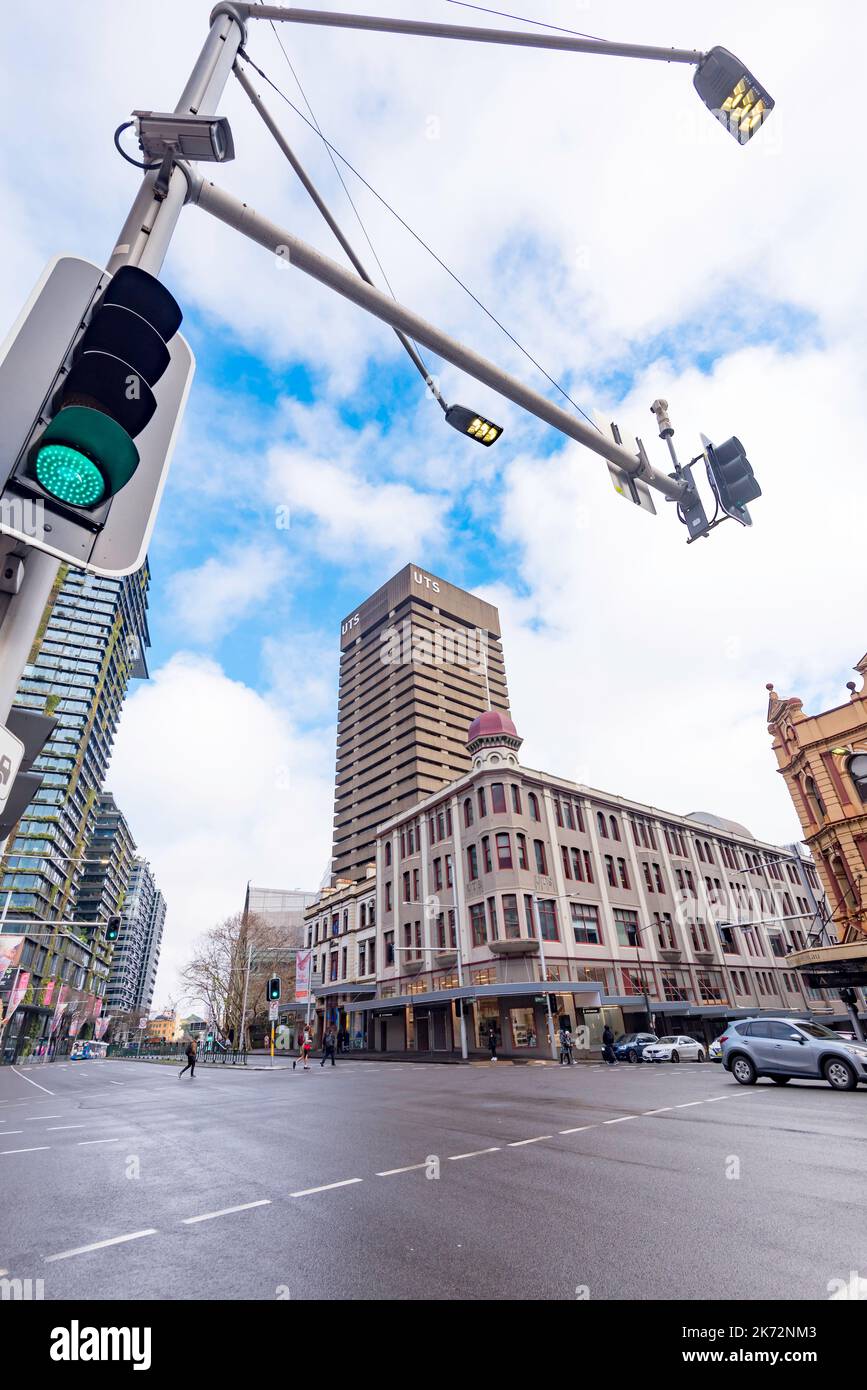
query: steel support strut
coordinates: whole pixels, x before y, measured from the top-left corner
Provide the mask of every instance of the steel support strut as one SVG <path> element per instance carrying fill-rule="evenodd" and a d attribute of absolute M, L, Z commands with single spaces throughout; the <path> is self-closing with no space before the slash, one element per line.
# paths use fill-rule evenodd
<path fill-rule="evenodd" d="M 675 502 L 683 498 L 687 485 L 662 473 L 569 412 L 561 408 L 435 326 L 268 219 L 237 198 L 208 181 L 189 166 L 181 165 L 189 180 L 189 201 L 396 329 L 567 436 L 614 463 Z"/>

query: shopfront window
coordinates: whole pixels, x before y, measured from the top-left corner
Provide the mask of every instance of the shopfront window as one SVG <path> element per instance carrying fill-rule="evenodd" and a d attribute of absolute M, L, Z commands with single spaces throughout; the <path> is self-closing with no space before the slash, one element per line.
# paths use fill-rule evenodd
<path fill-rule="evenodd" d="M 510 1024 L 514 1048 L 535 1048 L 537 1044 L 534 1010 L 530 1008 L 516 1008 L 509 1011 Z"/>

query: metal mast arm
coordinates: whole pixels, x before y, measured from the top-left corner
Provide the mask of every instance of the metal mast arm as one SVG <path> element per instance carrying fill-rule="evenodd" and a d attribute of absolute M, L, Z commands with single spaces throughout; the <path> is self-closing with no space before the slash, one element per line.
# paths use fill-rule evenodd
<path fill-rule="evenodd" d="M 682 501 L 687 489 L 686 481 L 672 479 L 548 399 L 335 262 L 203 177 L 188 165 L 180 164 L 189 179 L 189 200 L 255 242 L 405 334 L 546 423 L 625 470 L 674 501 Z"/>
<path fill-rule="evenodd" d="M 246 19 L 259 19 L 414 36 L 459 40 L 560 51 L 580 52 L 694 65 L 700 64 L 706 55 L 701 51 L 612 42 L 564 35 L 531 33 L 518 30 L 504 30 L 430 22 L 423 22 L 271 5 L 233 4 L 230 8 Z"/>
<path fill-rule="evenodd" d="M 294 170 L 308 194 L 361 278 L 372 286 L 374 282 L 307 173 L 274 120 L 243 68 L 236 60 L 233 69 L 234 74 L 284 155 Z M 396 335 L 416 368 L 443 409 L 446 404 L 414 346 L 402 331 L 395 329 Z"/>

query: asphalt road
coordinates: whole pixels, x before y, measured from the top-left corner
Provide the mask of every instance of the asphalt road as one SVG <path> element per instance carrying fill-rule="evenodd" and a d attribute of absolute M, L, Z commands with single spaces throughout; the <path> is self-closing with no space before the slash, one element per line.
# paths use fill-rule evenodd
<path fill-rule="evenodd" d="M 332 1069 L 251 1071 L 199 1067 L 194 1082 L 171 1066 L 108 1060 L 0 1071 L 0 1270 L 6 1277 L 43 1280 L 45 1298 L 398 1299 L 827 1299 L 829 1281 L 867 1270 L 866 1092 L 834 1093 L 827 1086 L 802 1082 L 741 1088 L 717 1066 L 452 1066 L 346 1061 Z"/>

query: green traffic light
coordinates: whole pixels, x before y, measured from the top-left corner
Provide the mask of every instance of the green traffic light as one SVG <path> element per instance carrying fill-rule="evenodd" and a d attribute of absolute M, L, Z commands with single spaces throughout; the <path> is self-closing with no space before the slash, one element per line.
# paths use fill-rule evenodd
<path fill-rule="evenodd" d="M 50 444 L 38 450 L 35 461 L 36 477 L 40 484 L 51 496 L 75 506 L 91 507 L 101 500 L 105 493 L 105 481 L 100 471 L 91 459 L 76 449 L 64 444 Z"/>
<path fill-rule="evenodd" d="M 102 411 L 73 404 L 61 409 L 30 450 L 28 472 L 49 495 L 71 507 L 92 508 L 114 496 L 132 477 L 139 462 L 138 450 L 127 432 L 113 419 Z"/>

